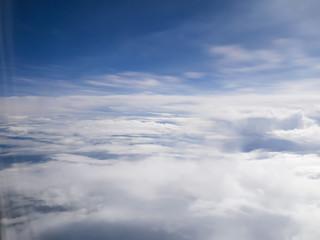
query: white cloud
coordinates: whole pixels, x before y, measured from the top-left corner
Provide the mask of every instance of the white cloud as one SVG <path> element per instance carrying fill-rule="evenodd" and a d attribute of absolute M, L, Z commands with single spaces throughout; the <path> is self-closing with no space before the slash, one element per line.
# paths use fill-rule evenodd
<path fill-rule="evenodd" d="M 191 79 L 197 79 L 202 78 L 205 74 L 206 73 L 198 72 L 186 72 L 185 71 L 184 76 Z"/>
<path fill-rule="evenodd" d="M 288 239 L 315 240 L 320 237 L 317 226 L 311 221 L 317 221 L 320 171 L 319 145 L 315 134 L 318 130 L 320 117 L 319 96 L 316 90 L 316 79 L 312 81 L 303 88 L 298 87 L 300 83 L 290 89 L 278 85 L 263 94 L 244 93 L 239 91 L 222 94 L 195 96 L 141 94 L 137 95 L 37 97 L 16 97 L 1 99 L 2 114 L 1 125 L 3 132 L 1 136 L 2 156 L 13 163 L 0 171 L 2 200 L 5 211 L 2 222 L 4 239 L 33 239 L 38 239 L 57 239 L 79 233 L 78 238 L 86 236 L 84 229 L 96 232 L 107 239 L 112 234 L 105 229 L 119 229 L 136 234 L 147 235 L 146 228 L 154 234 L 161 232 L 169 239 L 232 239 L 236 236 L 240 239 Z M 35 107 L 43 104 L 42 110 Z"/>
<path fill-rule="evenodd" d="M 285 73 L 288 74 L 298 73 L 299 76 L 304 75 L 307 77 L 313 77 L 317 76 L 319 66 L 320 62 L 319 58 L 311 56 L 305 51 L 299 41 L 294 39 L 276 39 L 271 44 L 271 46 L 263 49 L 254 49 L 244 48 L 243 46 L 237 45 L 211 46 L 208 51 L 211 55 L 217 59 L 215 65 L 219 71 L 230 74 L 235 73 L 250 74 L 267 71 L 269 72 L 282 70 L 280 73 L 283 77 Z"/>
<path fill-rule="evenodd" d="M 310 236 L 315 226 L 310 225 L 306 226 L 307 222 L 299 219 L 301 214 L 308 215 L 313 208 L 319 211 L 313 203 L 319 196 L 318 192 L 319 182 L 304 177 L 305 175 L 295 175 L 298 166 L 304 167 L 319 164 L 319 158 L 314 156 L 301 159 L 301 155 L 293 154 L 285 157 L 278 153 L 264 160 L 254 160 L 254 156 L 250 153 L 239 157 L 236 153 L 225 160 L 213 159 L 193 160 L 165 159 L 157 157 L 148 158 L 138 161 L 117 161 L 113 162 L 92 160 L 81 161 L 81 158 L 72 155 L 64 155 L 56 156 L 56 161 L 34 164 L 23 164 L 2 171 L 1 176 L 6 179 L 7 184 L 3 190 L 9 196 L 16 196 L 14 201 L 29 199 L 29 204 L 33 204 L 35 208 L 34 212 L 40 212 L 36 217 L 29 216 L 29 222 L 19 218 L 21 223 L 20 228 L 25 231 L 29 224 L 33 226 L 34 232 L 39 235 L 43 234 L 57 227 L 59 232 L 63 225 L 83 220 L 89 223 L 95 219 L 106 223 L 115 222 L 153 222 L 157 228 L 166 229 L 166 224 L 170 224 L 172 232 L 181 233 L 193 220 L 196 225 L 190 227 L 202 234 L 208 239 L 213 235 L 228 236 L 229 230 L 219 225 L 216 221 L 224 221 L 229 224 L 236 218 L 242 221 L 234 223 L 236 228 L 241 226 L 245 231 L 239 233 L 239 239 L 255 239 L 251 234 L 256 231 L 262 231 L 262 226 L 254 226 L 249 219 L 261 216 L 261 225 L 264 225 L 263 220 L 270 216 L 288 219 L 288 223 L 284 225 L 282 231 L 286 231 L 298 224 L 301 229 L 299 233 L 289 235 L 290 238 L 306 235 Z M 2 222 L 7 225 L 6 232 L 15 231 L 19 236 L 19 231 L 10 224 L 19 220 L 7 218 Z M 204 221 L 212 227 L 207 229 L 200 223 Z M 48 209 L 48 213 L 41 213 L 43 207 Z M 309 239 L 317 239 L 317 234 Z"/>
<path fill-rule="evenodd" d="M 138 90 L 142 90 L 146 91 L 147 90 L 153 92 L 160 92 L 165 90 L 171 92 L 173 88 L 182 88 L 181 83 L 181 79 L 173 76 L 157 75 L 147 73 L 139 72 L 122 72 L 124 73 L 112 74 L 108 74 L 103 76 L 99 76 L 91 77 L 92 79 L 85 81 L 90 85 L 100 87 L 105 87 L 116 88 L 125 90 L 126 89 L 137 91 Z"/>

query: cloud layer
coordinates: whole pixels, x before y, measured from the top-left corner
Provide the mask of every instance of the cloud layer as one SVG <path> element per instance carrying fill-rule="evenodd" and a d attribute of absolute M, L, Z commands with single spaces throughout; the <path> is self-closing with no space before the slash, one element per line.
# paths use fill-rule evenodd
<path fill-rule="evenodd" d="M 292 90 L 280 89 L 276 92 L 255 95 L 248 93 L 237 92 L 204 96 L 131 95 L 50 97 L 20 97 L 2 98 L 1 107 L 12 106 L 2 117 L 1 126 L 2 168 L 1 172 L 2 192 L 2 235 L 4 239 L 107 239 L 264 239 L 318 239 L 320 235 L 317 225 L 320 216 L 319 195 L 320 159 L 318 155 L 319 107 L 319 96 L 311 91 L 301 90 L 298 95 Z"/>

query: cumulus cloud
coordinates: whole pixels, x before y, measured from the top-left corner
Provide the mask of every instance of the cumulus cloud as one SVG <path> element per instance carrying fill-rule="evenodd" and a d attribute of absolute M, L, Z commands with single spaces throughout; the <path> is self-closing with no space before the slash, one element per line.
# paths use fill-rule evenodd
<path fill-rule="evenodd" d="M 320 210 L 318 206 L 320 169 L 319 146 L 316 133 L 319 127 L 320 112 L 318 104 L 319 96 L 311 87 L 307 93 L 303 88 L 297 96 L 298 87 L 292 92 L 282 88 L 262 94 L 252 94 L 239 91 L 205 96 L 157 95 L 66 96 L 52 98 L 46 97 L 14 97 L 2 99 L 2 107 L 10 105 L 16 107 L 2 112 L 1 123 L 1 164 L 2 238 L 7 239 L 85 239 L 89 238 L 102 239 L 108 238 L 135 239 L 247 239 L 319 239 L 320 233 L 316 224 Z M 33 104 L 43 104 L 43 112 L 36 108 Z"/>
<path fill-rule="evenodd" d="M 112 229 L 115 225 L 126 234 L 128 227 L 136 231 L 152 231 L 156 238 L 158 231 L 175 239 L 223 237 L 232 239 L 237 234 L 239 239 L 276 239 L 280 236 L 289 239 L 300 234 L 311 234 L 303 225 L 299 225 L 301 209 L 305 215 L 312 211 L 313 201 L 319 197 L 317 193 L 319 182 L 307 177 L 302 167 L 319 165 L 319 158 L 315 156 L 287 155 L 276 154 L 265 159 L 255 159 L 254 153 L 240 156 L 234 155 L 227 160 L 209 159 L 197 161 L 150 157 L 135 162 L 129 161 L 100 161 L 87 159 L 82 161 L 82 157 L 71 155 L 56 155 L 52 161 L 35 164 L 19 164 L 12 168 L 2 170 L 2 177 L 6 179 L 6 187 L 2 190 L 7 194 L 5 199 L 17 207 L 10 209 L 11 216 L 2 220 L 6 237 L 11 236 L 21 239 L 32 229 L 35 239 L 47 239 L 51 239 L 60 234 L 65 237 L 84 228 L 90 231 L 96 230 L 100 238 L 118 230 Z M 20 217 L 27 213 L 26 219 Z M 230 234 L 230 226 L 233 230 Z M 316 239 L 317 235 L 310 239 Z"/>

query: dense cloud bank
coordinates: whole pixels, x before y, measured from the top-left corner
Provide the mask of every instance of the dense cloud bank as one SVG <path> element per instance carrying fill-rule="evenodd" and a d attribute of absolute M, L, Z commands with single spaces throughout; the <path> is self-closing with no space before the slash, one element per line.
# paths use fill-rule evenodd
<path fill-rule="evenodd" d="M 44 97 L 14 97 L 2 99 L 0 104 L 5 113 L 1 118 L 1 183 L 2 239 L 164 239 L 211 239 L 314 240 L 319 239 L 320 200 L 319 115 L 319 97 L 311 92 L 310 94 L 290 95 L 286 93 L 268 95 L 264 94 L 257 95 L 238 93 L 233 95 L 191 96 L 137 95 L 100 97 L 78 96 L 50 98 Z"/>

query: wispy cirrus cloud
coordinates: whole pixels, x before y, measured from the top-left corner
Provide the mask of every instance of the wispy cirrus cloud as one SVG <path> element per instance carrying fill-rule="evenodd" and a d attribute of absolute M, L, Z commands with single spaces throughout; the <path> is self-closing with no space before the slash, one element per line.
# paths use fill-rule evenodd
<path fill-rule="evenodd" d="M 205 73 L 201 72 L 185 72 L 184 75 L 186 78 L 195 79 L 199 79 L 204 77 L 205 75 Z"/>
<path fill-rule="evenodd" d="M 134 92 L 139 91 L 162 92 L 173 92 L 186 87 L 182 83 L 182 79 L 178 77 L 152 74 L 140 72 L 122 72 L 124 73 L 110 74 L 99 76 L 93 77 L 93 79 L 85 81 L 87 84 L 98 87 L 114 88 L 117 89 L 133 91 Z"/>
<path fill-rule="evenodd" d="M 217 66 L 220 67 L 222 72 L 229 73 L 246 73 L 246 74 L 281 71 L 281 75 L 292 73 L 306 74 L 304 76 L 309 76 L 318 72 L 319 71 L 320 61 L 318 57 L 311 56 L 304 51 L 298 40 L 292 39 L 275 39 L 272 43 L 270 48 L 260 49 L 249 49 L 240 45 L 236 45 L 214 46 L 209 49 L 209 53 L 213 56 L 217 58 Z"/>

